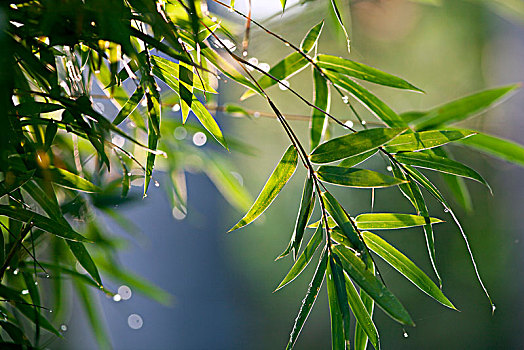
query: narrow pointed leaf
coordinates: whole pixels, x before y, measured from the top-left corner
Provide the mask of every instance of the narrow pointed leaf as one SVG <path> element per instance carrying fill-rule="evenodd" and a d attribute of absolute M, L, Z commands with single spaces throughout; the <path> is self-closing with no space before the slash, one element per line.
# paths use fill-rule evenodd
<path fill-rule="evenodd" d="M 137 108 L 144 96 L 144 90 L 142 86 L 138 86 L 132 96 L 126 102 L 121 109 L 113 121 L 113 125 L 118 125 L 122 122 Z"/>
<path fill-rule="evenodd" d="M 315 69 L 313 69 L 314 91 L 314 105 L 319 108 L 329 113 L 330 99 L 330 90 L 326 79 Z M 327 130 L 328 122 L 327 116 L 322 112 L 317 109 L 313 108 L 310 124 L 310 144 L 312 150 L 319 145 Z"/>
<path fill-rule="evenodd" d="M 404 183 L 404 181 L 390 176 L 366 169 L 352 168 L 337 166 L 321 166 L 317 172 L 319 180 L 343 186 L 363 188 L 380 188 L 398 185 Z"/>
<path fill-rule="evenodd" d="M 307 266 L 311 260 L 316 250 L 322 241 L 322 225 L 319 225 L 309 242 L 304 250 L 298 258 L 288 273 L 279 285 L 275 290 L 275 292 L 282 288 L 289 283 L 295 279 Z"/>
<path fill-rule="evenodd" d="M 358 228 L 366 230 L 395 229 L 406 228 L 426 225 L 425 216 L 397 213 L 367 213 L 365 214 L 361 214 L 355 218 L 356 223 Z M 431 224 L 441 223 L 443 221 L 437 218 L 432 218 L 429 219 Z"/>
<path fill-rule="evenodd" d="M 385 148 L 388 152 L 392 153 L 401 152 L 416 151 L 438 147 L 451 142 L 467 138 L 476 134 L 472 131 L 460 130 L 430 130 L 432 131 L 427 131 L 403 134 L 397 137 L 388 143 Z"/>
<path fill-rule="evenodd" d="M 305 52 L 305 53 L 309 53 L 316 44 L 321 33 L 324 25 L 324 21 L 321 21 L 321 22 L 311 28 L 302 41 L 300 46 L 301 50 Z"/>
<path fill-rule="evenodd" d="M 335 254 L 333 254 L 329 262 L 331 266 L 332 275 L 338 301 L 338 305 L 340 309 L 342 316 L 344 334 L 345 344 L 345 349 L 350 348 L 350 319 L 351 321 L 350 309 L 348 303 L 348 297 L 346 287 L 346 278 L 343 270 L 341 266 L 340 258 Z"/>
<path fill-rule="evenodd" d="M 406 130 L 402 128 L 375 128 L 357 132 L 332 139 L 318 146 L 311 154 L 311 161 L 319 164 L 332 162 L 338 160 L 358 155 L 378 148 L 396 137 Z"/>
<path fill-rule="evenodd" d="M 337 245 L 331 249 L 340 257 L 344 269 L 351 279 L 367 292 L 367 294 L 389 315 L 395 320 L 403 324 L 410 325 L 415 325 L 409 314 L 399 301 L 380 280 L 376 278 L 372 272 L 368 269 L 363 261 L 355 255 L 352 250 L 341 245 Z"/>
<path fill-rule="evenodd" d="M 331 326 L 331 334 L 332 350 L 346 350 L 344 328 L 344 323 L 340 304 L 334 279 L 332 268 L 331 260 L 330 258 L 327 265 L 326 278 L 327 290 L 330 314 Z"/>
<path fill-rule="evenodd" d="M 346 39 L 348 54 L 350 51 L 350 41 L 348 33 L 346 28 L 343 22 L 342 16 L 339 9 L 337 4 L 338 0 L 331 0 L 331 7 L 336 18 L 339 23 L 340 27 L 342 30 Z"/>
<path fill-rule="evenodd" d="M 419 268 L 409 259 L 403 254 L 380 237 L 368 231 L 363 231 L 362 235 L 368 247 L 404 276 L 425 293 L 442 304 L 452 309 L 456 309 L 453 305 L 443 293 L 439 287 Z"/>
<path fill-rule="evenodd" d="M 0 216 L 6 216 L 14 220 L 25 223 L 30 221 L 33 222 L 34 226 L 59 237 L 74 241 L 83 242 L 89 242 L 87 239 L 73 230 L 54 220 L 43 216 L 32 211 L 9 205 L 0 205 Z"/>
<path fill-rule="evenodd" d="M 195 98 L 191 106 L 192 110 L 204 128 L 210 132 L 213 136 L 224 148 L 228 149 L 226 141 L 218 124 L 209 112 L 202 103 Z"/>
<path fill-rule="evenodd" d="M 407 123 L 396 113 L 391 108 L 378 98 L 372 94 L 366 89 L 348 77 L 334 72 L 327 71 L 326 74 L 335 84 L 347 91 L 357 99 L 374 114 L 386 124 L 391 127 L 407 127 Z"/>
<path fill-rule="evenodd" d="M 323 251 L 316 270 L 305 297 L 303 300 L 302 304 L 290 335 L 290 338 L 286 347 L 286 350 L 291 350 L 293 347 L 306 321 L 319 293 L 326 271 L 328 259 L 327 254 Z"/>
<path fill-rule="evenodd" d="M 281 81 L 287 79 L 296 74 L 306 67 L 309 63 L 307 59 L 299 52 L 294 52 L 286 57 L 275 65 L 267 72 L 268 74 L 259 79 L 258 83 L 262 89 L 268 88 L 278 83 L 278 82 L 269 76 L 270 75 L 275 78 Z M 241 96 L 241 100 L 244 100 L 254 95 L 256 91 L 248 90 Z"/>
<path fill-rule="evenodd" d="M 479 133 L 465 140 L 461 140 L 462 143 L 469 147 L 479 150 L 483 152 L 500 158 L 515 164 L 522 166 L 524 166 L 524 146 L 509 140 L 482 133 Z"/>
<path fill-rule="evenodd" d="M 355 337 L 354 346 L 355 350 L 366 350 L 368 338 L 368 336 L 366 332 L 358 321 L 355 327 Z M 372 319 L 374 310 L 374 301 L 362 288 L 360 291 L 360 298 L 365 308 L 371 319 Z M 375 274 L 375 267 L 371 260 L 368 263 L 368 268 L 372 274 Z M 380 342 L 379 340 L 377 345 L 380 346 Z M 377 346 L 375 349 L 378 350 Z"/>
<path fill-rule="evenodd" d="M 66 242 L 71 251 L 77 260 L 80 264 L 93 278 L 101 287 L 102 281 L 98 271 L 97 267 L 83 243 L 77 242 L 73 242 L 68 240 Z"/>
<path fill-rule="evenodd" d="M 317 63 L 319 67 L 333 71 L 344 75 L 386 86 L 402 89 L 412 90 L 414 91 L 423 92 L 422 90 L 416 87 L 405 80 L 396 76 L 384 72 L 372 67 L 351 60 L 329 55 L 321 54 L 317 56 Z"/>
<path fill-rule="evenodd" d="M 157 94 L 146 92 L 147 105 L 148 119 L 148 148 L 152 150 L 157 150 L 158 141 L 160 137 L 160 125 L 161 113 L 160 102 Z M 148 187 L 152 177 L 155 162 L 156 154 L 151 152 L 147 153 L 144 187 L 144 195 L 146 194 Z"/>
<path fill-rule="evenodd" d="M 409 152 L 407 153 L 400 153 L 395 155 L 395 159 L 404 164 L 415 166 L 459 176 L 465 177 L 480 182 L 490 188 L 487 182 L 474 170 L 458 162 L 452 160 L 448 158 L 436 156 L 420 152 Z"/>
<path fill-rule="evenodd" d="M 52 181 L 57 184 L 66 188 L 72 189 L 78 191 L 85 192 L 89 193 L 100 192 L 100 188 L 89 181 L 79 176 L 64 169 L 55 167 L 50 167 L 42 170 L 38 175 L 46 179 L 49 174 Z"/>
<path fill-rule="evenodd" d="M 380 349 L 378 332 L 374 323 L 368 311 L 366 306 L 361 299 L 351 280 L 345 274 L 345 282 L 349 305 L 356 319 L 358 327 L 361 328 L 366 336 L 370 341 L 374 348 L 378 350 Z M 355 343 L 357 341 L 355 336 Z"/>
<path fill-rule="evenodd" d="M 273 201 L 284 186 L 294 173 L 296 169 L 298 161 L 298 153 L 292 144 L 287 150 L 269 178 L 261 192 L 248 212 L 235 226 L 229 230 L 229 232 L 245 226 L 253 221 L 265 211 Z"/>
<path fill-rule="evenodd" d="M 414 122 L 417 130 L 425 130 L 460 121 L 468 118 L 472 116 L 483 112 L 497 102 L 500 102 L 502 98 L 506 96 L 521 85 L 510 85 L 503 87 L 482 91 L 453 101 L 427 111 Z"/>

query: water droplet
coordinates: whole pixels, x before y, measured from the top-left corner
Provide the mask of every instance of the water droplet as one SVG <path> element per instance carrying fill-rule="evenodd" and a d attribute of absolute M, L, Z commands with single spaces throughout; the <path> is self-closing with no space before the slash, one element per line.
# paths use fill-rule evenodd
<path fill-rule="evenodd" d="M 114 135 L 112 138 L 112 143 L 121 148 L 122 147 L 124 146 L 125 142 L 125 138 L 119 135 Z"/>
<path fill-rule="evenodd" d="M 212 17 L 211 20 L 213 22 L 217 22 L 217 17 Z"/>
<path fill-rule="evenodd" d="M 131 289 L 127 286 L 125 285 L 123 285 L 118 288 L 118 293 L 121 297 L 123 300 L 127 300 L 131 298 L 132 294 L 132 293 Z"/>
<path fill-rule="evenodd" d="M 352 128 L 354 124 L 353 123 L 353 122 L 349 120 L 347 121 L 343 124 L 350 128 Z"/>
<path fill-rule="evenodd" d="M 245 57 L 249 54 L 248 53 L 245 49 L 242 53 L 242 56 Z"/>
<path fill-rule="evenodd" d="M 176 140 L 181 140 L 185 139 L 187 135 L 187 131 L 184 127 L 180 126 L 176 128 L 175 129 L 173 133 Z"/>
<path fill-rule="evenodd" d="M 181 108 L 179 104 L 177 103 L 173 105 L 171 109 L 174 112 L 178 112 L 180 109 Z"/>
<path fill-rule="evenodd" d="M 13 275 L 18 275 L 19 271 L 19 269 L 17 268 L 13 271 Z"/>
<path fill-rule="evenodd" d="M 387 168 L 387 171 L 391 172 L 393 170 L 392 166 L 387 166 L 386 170 Z"/>
<path fill-rule="evenodd" d="M 48 278 L 50 278 L 50 275 L 46 273 L 45 277 Z"/>
<path fill-rule="evenodd" d="M 133 329 L 138 329 L 142 328 L 143 324 L 143 320 L 141 316 L 137 314 L 130 314 L 128 318 L 128 326 Z"/>
<path fill-rule="evenodd" d="M 231 173 L 233 177 L 235 177 L 238 181 L 241 187 L 242 185 L 243 187 L 243 178 L 241 174 L 237 172 L 232 171 Z"/>
<path fill-rule="evenodd" d="M 408 338 L 409 336 L 409 335 L 404 329 L 403 332 L 403 336 L 404 338 Z"/>
<path fill-rule="evenodd" d="M 160 186 L 159 182 L 155 180 L 154 183 L 155 187 L 160 187 Z"/>
<path fill-rule="evenodd" d="M 115 294 L 113 297 L 113 301 L 118 302 L 122 300 L 122 296 L 119 294 Z"/>
<path fill-rule="evenodd" d="M 185 219 L 186 215 L 187 214 L 181 211 L 181 210 L 176 207 L 173 207 L 172 212 L 172 216 L 177 220 L 181 220 Z"/>
<path fill-rule="evenodd" d="M 254 112 L 253 115 L 255 118 L 259 118 L 260 116 L 260 112 L 256 111 L 258 112 Z"/>
<path fill-rule="evenodd" d="M 38 282 L 36 281 L 33 283 L 36 285 L 38 285 Z"/>
<path fill-rule="evenodd" d="M 492 308 L 492 313 L 494 313 L 496 309 L 496 307 L 493 303 Z"/>
<path fill-rule="evenodd" d="M 47 310 L 50 312 L 48 313 L 53 313 L 53 310 L 51 309 Z"/>
<path fill-rule="evenodd" d="M 349 101 L 349 97 L 347 96 L 343 96 L 342 99 L 343 103 L 347 104 Z"/>
<path fill-rule="evenodd" d="M 23 295 L 25 295 L 29 294 L 29 290 L 25 289 L 21 291 L 22 296 Z"/>
<path fill-rule="evenodd" d="M 207 142 L 207 138 L 205 134 L 201 132 L 198 132 L 194 134 L 193 139 L 193 143 L 197 146 L 202 146 Z"/>
<path fill-rule="evenodd" d="M 63 324 L 60 326 L 60 330 L 64 332 L 66 332 L 68 329 L 67 325 Z"/>
<path fill-rule="evenodd" d="M 364 120 L 360 123 L 363 125 L 366 125 L 367 122 Z"/>
<path fill-rule="evenodd" d="M 289 48 L 290 44 L 289 42 L 285 42 L 285 46 L 288 46 Z"/>
<path fill-rule="evenodd" d="M 288 89 L 290 85 L 288 81 L 286 80 L 281 80 L 279 83 L 279 88 L 284 91 Z"/>
<path fill-rule="evenodd" d="M 449 209 L 448 208 L 444 208 L 444 212 L 447 213 L 449 212 Z"/>
<path fill-rule="evenodd" d="M 259 69 L 265 72 L 268 72 L 270 69 L 271 68 L 269 64 L 265 63 L 259 63 L 258 66 Z"/>
<path fill-rule="evenodd" d="M 361 252 L 358 252 L 358 251 L 354 254 L 358 257 L 361 257 Z"/>

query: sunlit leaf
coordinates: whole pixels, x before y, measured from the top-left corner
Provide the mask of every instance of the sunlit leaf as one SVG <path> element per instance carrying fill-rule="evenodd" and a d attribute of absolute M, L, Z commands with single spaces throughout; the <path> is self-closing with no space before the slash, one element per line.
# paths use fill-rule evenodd
<path fill-rule="evenodd" d="M 368 336 L 366 332 L 358 321 L 355 327 L 355 338 L 354 342 L 355 346 L 355 350 L 366 350 L 367 344 Z M 360 291 L 360 298 L 365 308 L 371 319 L 372 319 L 373 315 L 374 307 L 374 303 L 373 299 L 369 297 L 365 291 L 362 288 Z M 375 267 L 371 260 L 367 264 L 369 270 L 373 275 L 375 272 Z M 380 346 L 380 342 L 378 340 L 378 346 Z"/>
<path fill-rule="evenodd" d="M 315 108 L 313 108 L 310 123 L 310 141 L 311 149 L 317 147 L 325 135 L 328 124 L 328 117 L 322 112 Z M 314 90 L 314 105 L 320 109 L 329 112 L 330 98 L 330 91 L 326 80 L 317 70 L 313 70 Z"/>
<path fill-rule="evenodd" d="M 524 146 L 521 145 L 509 140 L 482 133 L 477 133 L 477 134 L 460 142 L 470 147 L 479 150 L 483 152 L 500 158 L 518 165 L 524 166 Z"/>
<path fill-rule="evenodd" d="M 366 230 L 389 229 L 397 229 L 418 226 L 422 226 L 426 224 L 426 221 L 424 216 L 396 213 L 367 213 L 358 215 L 355 219 L 358 228 Z M 429 219 L 431 224 L 441 223 L 443 221 L 437 218 L 432 218 Z"/>
<path fill-rule="evenodd" d="M 324 25 L 324 21 L 321 21 L 321 22 L 311 28 L 302 41 L 300 46 L 301 50 L 305 52 L 305 53 L 309 53 L 316 44 L 321 33 Z M 283 1 L 285 0 L 280 0 Z"/>
<path fill-rule="evenodd" d="M 57 184 L 67 188 L 83 192 L 93 193 L 94 192 L 100 192 L 100 188 L 89 181 L 79 176 L 64 169 L 50 166 L 52 167 L 41 170 L 41 177 L 45 178 L 49 175 L 51 180 Z"/>
<path fill-rule="evenodd" d="M 346 158 L 339 163 L 339 166 L 348 167 L 352 167 L 359 164 L 363 162 L 372 156 L 379 150 L 375 149 L 374 149 L 367 152 L 362 153 L 358 155 Z"/>
<path fill-rule="evenodd" d="M 365 188 L 379 188 L 399 185 L 405 181 L 367 169 L 351 168 L 336 166 L 321 166 L 317 172 L 319 179 L 323 181 L 343 186 Z"/>
<path fill-rule="evenodd" d="M 332 350 L 342 350 L 346 349 L 346 342 L 344 330 L 344 322 L 341 307 L 338 296 L 332 269 L 331 259 L 328 259 L 326 274 L 326 279 L 328 298 L 330 315 L 331 323 L 331 336 Z M 346 300 L 343 301 L 347 304 Z"/>
<path fill-rule="evenodd" d="M 385 148 L 388 152 L 393 153 L 398 152 L 417 151 L 436 147 L 455 141 L 467 138 L 476 134 L 472 131 L 458 130 L 430 130 L 432 131 L 427 131 L 411 133 L 406 133 L 397 137 L 388 143 Z"/>
<path fill-rule="evenodd" d="M 252 222 L 266 210 L 273 201 L 295 171 L 297 166 L 298 158 L 298 153 L 292 144 L 286 152 L 276 167 L 253 205 L 245 216 L 233 227 L 228 231 L 230 232 L 246 225 Z"/>

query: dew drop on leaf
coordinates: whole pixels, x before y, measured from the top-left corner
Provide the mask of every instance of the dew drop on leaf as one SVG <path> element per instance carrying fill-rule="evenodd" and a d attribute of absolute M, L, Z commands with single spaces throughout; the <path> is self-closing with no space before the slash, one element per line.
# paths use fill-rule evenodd
<path fill-rule="evenodd" d="M 63 324 L 60 326 L 60 330 L 64 332 L 66 332 L 68 329 L 67 325 Z"/>

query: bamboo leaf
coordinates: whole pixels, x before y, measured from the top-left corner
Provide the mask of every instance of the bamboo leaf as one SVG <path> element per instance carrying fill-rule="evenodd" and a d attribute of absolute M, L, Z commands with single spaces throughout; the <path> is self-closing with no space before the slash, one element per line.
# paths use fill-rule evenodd
<path fill-rule="evenodd" d="M 316 69 L 313 69 L 314 91 L 314 105 L 319 108 L 329 113 L 330 97 L 330 92 L 327 81 Z M 310 124 L 310 144 L 312 150 L 319 145 L 327 130 L 328 122 L 327 116 L 322 112 L 314 108 L 313 109 Z"/>
<path fill-rule="evenodd" d="M 376 149 L 397 137 L 407 129 L 402 128 L 373 128 L 335 138 L 319 145 L 311 154 L 311 161 L 319 164 L 332 162 L 338 160 L 359 155 Z"/>
<path fill-rule="evenodd" d="M 366 350 L 368 337 L 367 333 L 358 321 L 355 327 L 355 350 Z M 370 317 L 372 320 L 374 308 L 374 302 L 372 298 L 362 289 L 360 291 L 360 297 L 361 301 Z M 372 274 L 375 274 L 375 268 L 374 264 L 370 261 L 368 261 L 368 268 Z M 377 341 L 377 345 L 380 346 L 380 341 Z"/>
<path fill-rule="evenodd" d="M 368 231 L 364 231 L 362 234 L 367 246 L 373 251 L 425 293 L 442 304 L 452 309 L 456 309 L 453 305 L 443 293 L 439 287 L 421 270 L 409 259 L 403 254 L 380 237 Z"/>
<path fill-rule="evenodd" d="M 202 103 L 195 98 L 194 97 L 191 107 L 192 110 L 204 128 L 211 133 L 211 134 L 224 148 L 228 149 L 226 141 L 218 124 L 208 111 L 202 104 Z"/>
<path fill-rule="evenodd" d="M 387 151 L 391 153 L 423 150 L 438 147 L 451 142 L 467 138 L 476 134 L 476 132 L 463 130 L 433 130 L 427 131 L 406 133 L 397 137 L 388 143 L 385 148 Z"/>
<path fill-rule="evenodd" d="M 337 294 L 337 289 L 335 283 L 335 278 L 333 274 L 333 270 L 331 262 L 330 258 L 327 265 L 326 279 L 328 298 L 330 314 L 331 326 L 332 350 L 346 350 L 346 343 L 344 331 L 344 322 L 338 295 Z"/>
<path fill-rule="evenodd" d="M 491 190 L 487 182 L 474 170 L 458 162 L 452 160 L 448 158 L 431 155 L 427 153 L 417 152 L 409 152 L 407 153 L 402 153 L 395 155 L 395 159 L 402 163 L 415 166 L 459 176 L 465 177 L 479 182 L 487 186 Z"/>
<path fill-rule="evenodd" d="M 132 96 L 126 101 L 113 121 L 113 125 L 118 125 L 122 122 L 137 108 L 144 96 L 145 92 L 142 86 L 138 86 Z"/>
<path fill-rule="evenodd" d="M 358 228 L 366 230 L 389 229 L 395 229 L 406 228 L 425 225 L 426 221 L 424 216 L 398 213 L 364 213 L 366 214 L 361 214 L 355 218 L 356 223 Z M 441 223 L 443 221 L 437 218 L 432 218 L 429 219 L 431 224 Z"/>
<path fill-rule="evenodd" d="M 305 53 L 309 53 L 317 43 L 320 35 L 322 31 L 324 25 L 324 21 L 322 20 L 321 22 L 311 28 L 302 41 L 300 46 L 301 50 L 305 52 Z M 280 1 L 284 1 L 286 0 L 282 0 Z"/>
<path fill-rule="evenodd" d="M 319 225 L 303 252 L 300 255 L 288 273 L 279 285 L 274 292 L 275 292 L 282 288 L 295 279 L 307 266 L 311 260 L 316 250 L 322 241 L 322 225 Z"/>
<path fill-rule="evenodd" d="M 45 179 L 49 174 L 52 181 L 60 186 L 78 191 L 90 193 L 99 192 L 102 190 L 100 188 L 89 181 L 67 170 L 51 166 L 45 169 L 42 169 L 39 175 Z"/>
<path fill-rule="evenodd" d="M 290 338 L 286 347 L 286 350 L 291 350 L 293 347 L 306 321 L 319 293 L 326 271 L 328 258 L 326 253 L 323 251 L 318 264 L 314 275 L 302 304 L 290 335 Z"/>
<path fill-rule="evenodd" d="M 501 138 L 495 136 L 482 133 L 477 133 L 477 134 L 460 142 L 469 147 L 479 150 L 483 152 L 500 158 L 515 164 L 522 166 L 524 166 L 524 146 L 523 146 L 512 141 Z"/>
<path fill-rule="evenodd" d="M 413 326 L 414 324 L 409 314 L 398 300 L 381 281 L 374 276 L 366 266 L 364 262 L 359 258 L 355 254 L 352 250 L 341 245 L 338 245 L 332 248 L 333 252 L 341 258 L 342 266 L 351 279 L 357 283 L 385 312 L 395 320 L 400 323 Z"/>
<path fill-rule="evenodd" d="M 336 166 L 321 166 L 317 172 L 319 179 L 323 181 L 343 186 L 363 188 L 380 188 L 398 185 L 404 183 L 405 181 L 367 169 L 351 168 Z"/>
<path fill-rule="evenodd" d="M 339 164 L 339 166 L 348 167 L 352 167 L 359 164 L 363 162 L 372 156 L 379 150 L 375 149 L 374 149 L 367 152 L 359 154 L 359 155 L 349 157 L 343 160 Z"/>
<path fill-rule="evenodd" d="M 407 123 L 386 104 L 350 78 L 335 72 L 325 71 L 326 75 L 337 85 L 347 91 L 357 99 L 388 126 L 393 127 L 407 127 Z"/>
<path fill-rule="evenodd" d="M 337 4 L 338 0 L 331 0 L 331 7 L 335 16 L 337 19 L 346 39 L 347 44 L 347 48 L 348 54 L 350 51 L 350 41 L 349 36 L 347 30 L 344 25 L 341 13 L 340 12 Z"/>
<path fill-rule="evenodd" d="M 340 309 L 342 316 L 345 344 L 345 349 L 350 348 L 350 319 L 351 321 L 350 309 L 348 303 L 348 297 L 346 287 L 346 280 L 344 272 L 341 266 L 340 258 L 334 253 L 329 260 L 329 264 L 331 268 L 333 280 L 335 286 L 336 296 L 338 300 L 338 305 Z M 329 275 L 328 273 L 328 286 L 329 284 Z"/>
<path fill-rule="evenodd" d="M 269 178 L 261 192 L 248 212 L 237 224 L 228 231 L 229 232 L 245 226 L 253 221 L 265 211 L 273 201 L 284 186 L 294 173 L 296 169 L 298 161 L 298 153 L 292 144 L 287 150 Z"/>
<path fill-rule="evenodd" d="M 389 74 L 367 65 L 350 60 L 330 55 L 321 54 L 317 56 L 317 63 L 319 67 L 345 75 L 378 84 L 401 89 L 414 90 L 412 91 L 423 92 L 422 90 L 416 87 L 405 80 L 396 76 Z"/>

